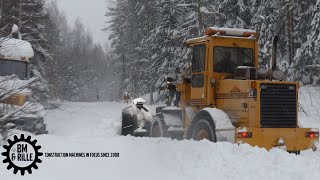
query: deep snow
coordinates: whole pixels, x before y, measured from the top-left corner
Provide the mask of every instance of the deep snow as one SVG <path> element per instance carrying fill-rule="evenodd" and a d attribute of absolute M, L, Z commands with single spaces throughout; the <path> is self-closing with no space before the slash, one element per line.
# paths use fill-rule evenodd
<path fill-rule="evenodd" d="M 310 85 L 308 86 L 304 86 L 300 88 L 299 95 L 299 103 L 301 108 L 300 109 L 299 115 L 300 123 L 305 127 L 312 127 L 320 129 L 320 86 L 316 86 L 316 87 Z"/>
<path fill-rule="evenodd" d="M 160 180 L 168 179 L 181 180 L 216 179 L 320 179 L 320 151 L 312 152 L 311 150 L 303 151 L 301 155 L 297 156 L 275 148 L 269 152 L 264 149 L 245 145 L 237 145 L 229 143 L 212 143 L 205 140 L 198 142 L 190 140 L 179 141 L 163 138 L 140 138 L 128 136 L 124 137 L 119 136 L 121 110 L 126 104 L 110 102 L 103 103 L 64 103 L 60 108 L 48 112 L 46 119 L 49 135 L 34 136 L 42 147 L 42 152 L 113 152 L 120 153 L 120 158 L 54 158 L 42 157 L 43 163 L 39 165 L 39 170 L 34 170 L 33 174 L 22 177 L 18 175 L 13 175 L 12 170 L 6 170 L 6 164 L 0 163 L 0 179 L 14 179 L 51 180 L 92 179 L 97 180 L 101 179 L 122 180 L 132 179 L 137 180 L 145 179 Z M 303 108 L 309 112 L 309 116 L 299 113 L 304 125 L 320 127 L 320 119 L 311 119 L 317 117 L 316 110 L 309 106 L 311 100 L 305 97 L 307 88 L 299 97 L 302 97 L 301 104 L 305 103 Z"/>

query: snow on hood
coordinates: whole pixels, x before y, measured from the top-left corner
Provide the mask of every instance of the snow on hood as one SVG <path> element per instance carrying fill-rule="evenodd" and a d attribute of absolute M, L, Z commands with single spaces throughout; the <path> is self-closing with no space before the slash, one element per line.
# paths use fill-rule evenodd
<path fill-rule="evenodd" d="M 26 41 L 17 39 L 7 38 L 0 38 L 0 57 L 6 59 L 17 60 L 21 60 L 25 59 L 28 60 L 34 56 L 34 52 L 30 43 Z"/>

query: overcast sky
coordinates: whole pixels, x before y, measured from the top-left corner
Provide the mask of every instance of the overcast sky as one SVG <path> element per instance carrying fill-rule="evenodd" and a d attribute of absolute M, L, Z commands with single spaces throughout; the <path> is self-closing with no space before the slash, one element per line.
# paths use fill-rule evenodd
<path fill-rule="evenodd" d="M 108 21 L 107 20 L 105 16 L 104 16 L 106 12 L 108 4 L 107 0 L 55 0 L 57 1 L 59 6 L 65 13 L 67 17 L 70 24 L 72 25 L 78 16 L 80 19 L 89 31 L 91 31 L 95 41 L 101 43 L 101 45 L 104 45 L 105 41 L 108 41 L 107 36 L 105 32 L 101 31 L 101 29 L 106 27 L 106 24 L 104 22 Z"/>

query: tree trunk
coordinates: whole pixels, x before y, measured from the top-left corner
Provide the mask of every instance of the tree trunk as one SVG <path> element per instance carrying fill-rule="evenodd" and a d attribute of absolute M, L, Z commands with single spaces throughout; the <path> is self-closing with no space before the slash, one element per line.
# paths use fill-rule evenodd
<path fill-rule="evenodd" d="M 153 93 L 155 90 L 155 89 L 154 85 L 150 84 L 150 105 L 154 104 L 154 100 Z M 153 79 L 152 75 L 150 78 Z"/>
<path fill-rule="evenodd" d="M 153 95 L 154 89 L 154 79 L 152 71 L 152 63 L 151 56 L 152 52 L 151 54 L 151 49 L 149 45 L 148 47 L 148 58 L 151 58 L 149 59 L 150 73 L 151 71 L 150 75 L 149 84 L 150 90 L 149 88 L 150 92 L 150 105 L 154 104 L 154 99 Z M 150 24 L 150 17 L 148 13 L 147 20 L 147 33 L 150 33 L 151 29 Z"/>
<path fill-rule="evenodd" d="M 1 2 L 0 7 L 0 28 L 2 28 L 2 23 L 3 9 L 3 4 L 4 6 L 3 0 L 0 0 L 0 4 Z M 1 33 L 1 32 L 0 31 L 0 33 Z"/>
<path fill-rule="evenodd" d="M 288 38 L 288 61 L 289 65 L 291 65 L 293 60 L 293 47 L 292 30 L 292 8 L 290 4 L 287 4 L 287 16 L 288 24 L 287 28 Z"/>
<path fill-rule="evenodd" d="M 202 15 L 200 7 L 201 9 L 201 0 L 198 0 L 197 3 L 197 8 L 198 16 L 199 30 L 199 34 L 197 35 L 201 36 L 203 32 L 203 26 Z"/>

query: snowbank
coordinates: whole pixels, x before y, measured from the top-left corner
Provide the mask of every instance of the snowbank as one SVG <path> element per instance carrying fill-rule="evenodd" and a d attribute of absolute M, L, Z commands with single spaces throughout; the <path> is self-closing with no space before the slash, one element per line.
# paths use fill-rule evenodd
<path fill-rule="evenodd" d="M 320 86 L 316 86 L 308 85 L 309 86 L 304 86 L 300 88 L 299 93 L 299 118 L 300 124 L 304 127 L 309 127 L 318 128 L 320 131 Z"/>
<path fill-rule="evenodd" d="M 27 175 L 22 178 L 5 169 L 4 164 L 1 163 L 0 169 L 2 169 L 1 178 L 6 179 L 42 180 L 73 179 L 81 180 L 92 179 L 98 180 L 103 179 L 122 180 L 126 179 L 139 180 L 162 180 L 166 179 L 183 180 L 218 179 L 289 179 L 320 179 L 320 156 L 319 152 L 315 153 L 308 151 L 299 156 L 287 153 L 281 150 L 272 150 L 269 152 L 264 149 L 257 148 L 253 148 L 248 145 L 236 145 L 229 143 L 212 143 L 206 140 L 198 142 L 185 140 L 179 141 L 161 138 L 110 137 L 81 138 L 46 135 L 37 136 L 38 142 L 42 147 L 42 152 L 115 152 L 120 153 L 120 158 L 42 158 L 43 163 L 39 165 L 39 170 L 35 171 L 32 175 Z"/>
<path fill-rule="evenodd" d="M 121 126 L 121 110 L 128 105 L 127 104 L 111 102 L 82 103 L 74 103 L 68 102 L 62 104 L 59 108 L 48 111 L 45 120 L 46 120 L 47 128 L 49 134 L 67 137 L 109 137 L 118 136 L 120 132 Z"/>

